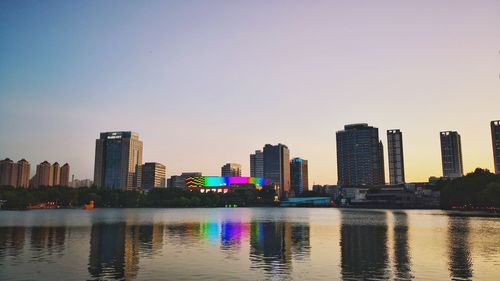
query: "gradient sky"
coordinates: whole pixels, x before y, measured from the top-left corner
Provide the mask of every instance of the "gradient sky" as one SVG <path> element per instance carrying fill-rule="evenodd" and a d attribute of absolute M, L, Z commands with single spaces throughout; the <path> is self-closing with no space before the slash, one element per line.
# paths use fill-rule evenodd
<path fill-rule="evenodd" d="M 462 137 L 464 169 L 470 171 L 477 167 L 493 169 L 493 162 L 489 121 L 500 118 L 500 1 L 187 1 L 2 1 L 0 7 L 0 158 L 27 159 L 34 165 L 44 160 L 69 162 L 76 178 L 93 178 L 95 140 L 101 131 L 136 130 L 144 142 L 143 161 L 156 161 L 166 164 L 168 176 L 185 171 L 200 171 L 207 175 L 217 175 L 225 162 L 242 163 L 244 175 L 249 175 L 249 154 L 267 143 L 285 143 L 293 155 L 309 160 L 310 183 L 336 184 L 335 132 L 348 123 L 364 122 L 379 128 L 382 141 L 386 144 L 386 129 L 400 128 L 404 135 L 406 176 L 408 181 L 422 181 L 433 175 L 441 176 L 439 130 L 458 130 Z"/>

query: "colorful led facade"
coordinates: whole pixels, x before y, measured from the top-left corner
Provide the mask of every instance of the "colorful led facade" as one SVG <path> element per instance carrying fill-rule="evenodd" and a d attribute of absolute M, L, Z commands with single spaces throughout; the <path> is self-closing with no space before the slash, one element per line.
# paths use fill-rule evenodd
<path fill-rule="evenodd" d="M 185 180 L 187 189 L 200 188 L 213 188 L 228 187 L 242 185 L 253 185 L 259 189 L 262 187 L 271 183 L 268 179 L 252 177 L 228 177 L 206 176 L 201 176 L 197 177 L 187 177 Z"/>

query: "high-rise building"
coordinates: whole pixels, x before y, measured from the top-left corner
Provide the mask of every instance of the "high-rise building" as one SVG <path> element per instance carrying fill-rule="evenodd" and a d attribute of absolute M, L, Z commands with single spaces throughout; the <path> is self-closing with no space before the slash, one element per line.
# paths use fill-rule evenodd
<path fill-rule="evenodd" d="M 496 121 L 491 121 L 490 125 L 491 125 L 492 142 L 493 148 L 493 154 L 494 160 L 495 172 L 496 174 L 500 174 L 500 120 L 494 120 Z"/>
<path fill-rule="evenodd" d="M 381 142 L 379 140 L 378 128 L 372 127 L 364 124 L 356 124 L 346 125 L 343 130 L 336 133 L 338 183 L 341 186 L 358 186 L 367 185 L 369 186 L 385 184 L 383 149 Z"/>
<path fill-rule="evenodd" d="M 184 189 L 186 188 L 186 184 L 185 179 L 189 177 L 201 177 L 203 173 L 199 172 L 186 172 L 179 175 L 175 175 L 170 177 L 167 182 L 168 182 L 167 187 L 170 188 L 177 188 Z"/>
<path fill-rule="evenodd" d="M 393 130 L 387 130 L 387 142 L 389 170 L 390 182 L 391 185 L 397 185 L 404 184 L 405 182 L 404 160 L 403 153 L 403 143 L 402 132 L 398 129 Z"/>
<path fill-rule="evenodd" d="M 290 174 L 291 190 L 294 194 L 296 196 L 308 190 L 308 161 L 297 157 L 290 160 Z"/>
<path fill-rule="evenodd" d="M 146 189 L 155 188 L 160 188 L 165 187 L 166 173 L 166 167 L 159 163 L 153 162 L 149 162 L 142 165 L 142 188 Z"/>
<path fill-rule="evenodd" d="M 30 164 L 26 159 L 22 159 L 17 162 L 17 187 L 20 187 L 25 188 L 29 187 L 30 168 Z"/>
<path fill-rule="evenodd" d="M 106 132 L 100 134 L 100 138 L 96 140 L 95 162 L 94 171 L 94 184 L 100 187 L 115 189 L 129 190 L 140 186 L 140 169 L 142 165 L 142 157 L 143 143 L 139 139 L 138 133 L 127 131 L 119 132 Z"/>
<path fill-rule="evenodd" d="M 61 167 L 60 172 L 60 185 L 63 186 L 68 187 L 70 182 L 69 179 L 70 171 L 70 167 L 68 163 L 66 163 Z"/>
<path fill-rule="evenodd" d="M 250 155 L 250 173 L 251 177 L 263 178 L 264 176 L 264 155 L 262 151 L 260 150 L 256 150 L 255 153 Z"/>
<path fill-rule="evenodd" d="M 56 162 L 52 164 L 52 174 L 53 172 L 52 178 L 52 182 L 51 186 L 59 186 L 60 184 L 61 168 L 58 162 Z"/>
<path fill-rule="evenodd" d="M 43 161 L 43 162 L 36 166 L 36 173 L 34 177 L 33 178 L 33 185 L 34 187 L 47 186 L 52 186 L 53 180 L 53 166 L 47 161 Z"/>
<path fill-rule="evenodd" d="M 17 187 L 17 164 L 12 161 L 11 159 L 7 158 L 5 159 L 0 161 L 0 186 L 8 186 Z"/>
<path fill-rule="evenodd" d="M 463 176 L 463 166 L 461 146 L 461 139 L 459 134 L 455 131 L 446 131 L 440 133 L 441 151 L 442 161 L 443 177 L 452 179 Z"/>
<path fill-rule="evenodd" d="M 287 146 L 282 144 L 274 145 L 266 144 L 263 149 L 264 159 L 264 178 L 270 179 L 272 183 L 279 185 L 279 198 L 287 198 L 290 191 L 290 163 L 289 150 Z"/>
<path fill-rule="evenodd" d="M 228 163 L 221 167 L 221 176 L 224 177 L 240 177 L 241 175 L 241 166 L 240 164 L 232 163 Z"/>

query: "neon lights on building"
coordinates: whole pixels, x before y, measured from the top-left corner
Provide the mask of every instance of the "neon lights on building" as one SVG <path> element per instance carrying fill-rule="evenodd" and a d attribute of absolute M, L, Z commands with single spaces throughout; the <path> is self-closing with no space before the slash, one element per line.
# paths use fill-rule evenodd
<path fill-rule="evenodd" d="M 220 187 L 226 187 L 238 185 L 255 185 L 255 187 L 260 188 L 271 183 L 269 179 L 250 177 L 228 177 L 206 176 L 201 177 L 187 177 L 185 180 L 187 189 L 197 188 Z"/>

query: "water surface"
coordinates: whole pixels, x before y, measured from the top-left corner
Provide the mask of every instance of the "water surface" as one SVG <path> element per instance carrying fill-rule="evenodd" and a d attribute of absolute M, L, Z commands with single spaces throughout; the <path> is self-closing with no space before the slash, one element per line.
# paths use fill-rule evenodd
<path fill-rule="evenodd" d="M 285 208 L 219 208 L 215 209 L 127 209 L 67 210 L 0 211 L 0 280 L 326 280 L 498 280 L 500 276 L 500 218 L 490 217 L 462 216 L 442 211 L 410 211 Z"/>

